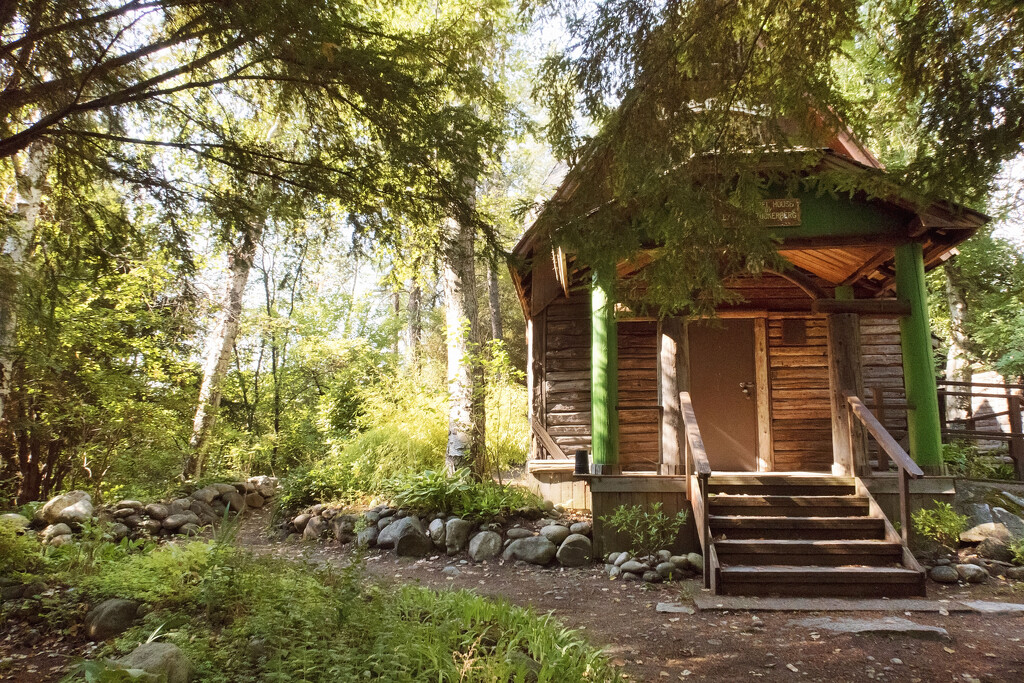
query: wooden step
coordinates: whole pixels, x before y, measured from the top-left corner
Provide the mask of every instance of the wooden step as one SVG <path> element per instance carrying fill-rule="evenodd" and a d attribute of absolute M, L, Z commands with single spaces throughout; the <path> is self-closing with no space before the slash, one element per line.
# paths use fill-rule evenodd
<path fill-rule="evenodd" d="M 804 495 L 851 495 L 856 492 L 854 478 L 831 475 L 813 475 L 789 473 L 727 473 L 711 475 L 708 484 L 708 492 L 712 494 Z"/>
<path fill-rule="evenodd" d="M 832 539 L 883 539 L 885 535 L 884 521 L 880 518 L 864 517 L 836 517 L 820 516 L 798 517 L 774 516 L 731 516 L 711 515 L 709 521 L 713 537 L 721 535 L 728 539 L 782 539 L 805 540 Z"/>
<path fill-rule="evenodd" d="M 872 567 L 797 567 L 731 566 L 718 569 L 716 577 L 716 592 L 720 594 L 758 596 L 778 595 L 783 596 L 846 596 L 869 597 L 909 597 L 925 595 L 925 576 L 923 572 L 904 568 Z"/>
<path fill-rule="evenodd" d="M 867 499 L 855 496 L 800 496 L 719 494 L 709 497 L 710 513 L 715 515 L 780 516 L 855 516 L 869 514 L 869 505 Z"/>
<path fill-rule="evenodd" d="M 902 547 L 900 543 L 877 540 L 715 540 L 714 546 L 722 566 L 731 565 L 776 565 L 832 567 L 860 565 L 875 566 L 899 565 L 902 560 Z"/>

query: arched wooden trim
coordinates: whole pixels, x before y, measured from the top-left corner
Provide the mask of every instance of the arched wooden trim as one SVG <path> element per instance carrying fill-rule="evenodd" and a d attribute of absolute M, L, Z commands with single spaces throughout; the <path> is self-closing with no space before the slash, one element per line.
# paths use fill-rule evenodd
<path fill-rule="evenodd" d="M 809 277 L 795 270 L 789 270 L 784 272 L 771 269 L 764 269 L 765 273 L 776 275 L 790 282 L 799 288 L 813 300 L 830 298 L 828 294 L 822 289 Z"/>

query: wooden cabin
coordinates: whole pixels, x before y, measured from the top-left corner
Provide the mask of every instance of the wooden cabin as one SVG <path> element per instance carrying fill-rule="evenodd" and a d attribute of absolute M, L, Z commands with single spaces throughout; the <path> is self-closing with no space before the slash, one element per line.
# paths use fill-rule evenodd
<path fill-rule="evenodd" d="M 538 493 L 570 507 L 593 510 L 598 553 L 625 547 L 600 519 L 618 505 L 663 503 L 666 511 L 690 510 L 693 528 L 678 540 L 679 548 L 704 552 L 706 583 L 720 593 L 910 595 L 924 592 L 924 574 L 907 549 L 908 480 L 942 472 L 939 418 L 924 272 L 940 264 L 987 219 L 983 215 L 940 201 L 921 211 L 900 200 L 798 195 L 765 200 L 787 268 L 757 277 L 737 277 L 728 283 L 739 302 L 717 308 L 715 319 L 636 318 L 609 301 L 607 283 L 566 254 L 543 243 L 535 226 L 515 246 L 512 273 L 527 321 L 529 406 L 533 437 L 528 476 Z M 878 172 L 877 163 L 858 147 L 839 143 L 822 157 L 826 170 L 851 173 Z M 902 524 L 899 534 L 869 490 L 873 482 L 888 480 L 899 502 L 889 514 Z M 576 452 L 588 453 L 588 472 L 574 474 Z M 635 266 L 621 263 L 616 277 L 625 278 Z"/>

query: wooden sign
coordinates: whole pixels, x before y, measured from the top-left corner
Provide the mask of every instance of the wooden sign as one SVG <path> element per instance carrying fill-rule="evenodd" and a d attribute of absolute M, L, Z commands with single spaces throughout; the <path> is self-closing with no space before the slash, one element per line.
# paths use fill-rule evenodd
<path fill-rule="evenodd" d="M 800 199 L 792 198 L 788 199 L 767 199 L 763 201 L 763 207 L 760 216 L 763 225 L 770 227 L 778 227 L 797 226 L 801 225 L 801 208 Z"/>

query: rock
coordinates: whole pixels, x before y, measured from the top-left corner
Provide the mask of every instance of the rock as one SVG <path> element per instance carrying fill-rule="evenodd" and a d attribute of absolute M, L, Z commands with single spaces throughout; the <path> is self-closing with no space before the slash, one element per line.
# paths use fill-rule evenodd
<path fill-rule="evenodd" d="M 110 536 L 112 541 L 116 543 L 127 537 L 129 530 L 128 526 L 122 523 L 115 523 L 109 526 L 106 533 Z"/>
<path fill-rule="evenodd" d="M 166 683 L 191 683 L 193 672 L 192 665 L 181 650 L 176 645 L 167 642 L 156 641 L 140 645 L 124 658 L 118 660 L 118 664 L 127 669 L 138 669 L 157 676 Z"/>
<path fill-rule="evenodd" d="M 356 541 L 357 545 L 362 548 L 370 548 L 375 546 L 379 532 L 375 526 L 369 526 L 356 534 Z"/>
<path fill-rule="evenodd" d="M 302 533 L 312 516 L 308 514 L 303 513 L 298 515 L 292 520 L 292 524 L 297 533 Z"/>
<path fill-rule="evenodd" d="M 669 560 L 677 569 L 682 570 L 686 570 L 692 568 L 689 561 L 687 556 L 683 555 L 676 556 L 671 556 Z"/>
<path fill-rule="evenodd" d="M 631 572 L 627 572 L 623 571 L 621 575 L 621 580 L 626 581 L 641 581 L 642 579 L 641 575 Z"/>
<path fill-rule="evenodd" d="M 346 543 L 351 540 L 355 532 L 356 518 L 354 515 L 346 514 L 335 515 L 331 522 L 332 530 L 335 538 L 342 543 Z"/>
<path fill-rule="evenodd" d="M 193 500 L 191 506 L 190 511 L 198 516 L 202 524 L 206 524 L 210 525 L 214 524 L 218 521 L 219 517 L 217 513 L 211 505 L 199 500 Z"/>
<path fill-rule="evenodd" d="M 587 536 L 580 534 L 570 534 L 561 544 L 556 553 L 556 558 L 561 565 L 569 567 L 576 567 L 585 565 L 590 563 L 593 550 L 591 541 Z"/>
<path fill-rule="evenodd" d="M 981 503 L 970 503 L 965 506 L 964 512 L 968 517 L 968 529 L 960 534 L 961 541 L 972 543 L 979 543 L 999 532 L 994 522 L 991 510 L 988 505 Z"/>
<path fill-rule="evenodd" d="M 1007 562 L 1012 560 L 1012 556 L 1007 539 L 994 537 L 985 538 L 977 547 L 976 550 L 979 555 L 986 558 Z"/>
<path fill-rule="evenodd" d="M 129 508 L 139 512 L 143 511 L 145 507 L 143 503 L 139 501 L 130 499 L 126 499 L 117 502 L 113 507 L 118 508 Z"/>
<path fill-rule="evenodd" d="M 380 536 L 387 534 L 393 537 L 393 545 L 397 556 L 407 557 L 423 557 L 431 553 L 434 549 L 433 544 L 425 532 L 418 518 L 413 515 L 399 519 L 388 527 Z M 383 545 L 379 536 L 377 545 Z"/>
<path fill-rule="evenodd" d="M 621 567 L 624 563 L 631 559 L 630 553 L 626 552 L 621 552 L 618 556 L 613 563 L 614 564 Z"/>
<path fill-rule="evenodd" d="M 698 573 L 703 573 L 704 559 L 701 554 L 691 552 L 686 556 L 691 568 Z"/>
<path fill-rule="evenodd" d="M 464 550 L 468 542 L 470 534 L 474 527 L 473 522 L 456 517 L 446 520 L 446 538 L 445 542 L 448 555 L 454 555 Z"/>
<path fill-rule="evenodd" d="M 89 499 L 82 499 L 62 509 L 57 515 L 57 521 L 73 525 L 79 525 L 93 518 L 94 514 L 94 507 Z"/>
<path fill-rule="evenodd" d="M 371 525 L 376 525 L 379 520 L 380 520 L 381 516 L 379 510 L 369 510 L 364 512 L 363 516 L 367 523 Z"/>
<path fill-rule="evenodd" d="M 76 490 L 55 497 L 50 500 L 44 505 L 40 511 L 40 515 L 47 524 L 53 524 L 67 521 L 60 518 L 61 514 L 65 509 L 83 501 L 89 501 L 91 506 L 91 497 L 87 492 Z"/>
<path fill-rule="evenodd" d="M 5 524 L 13 527 L 16 529 L 24 529 L 28 527 L 30 523 L 29 519 L 17 513 L 6 513 L 1 515 L 0 516 L 0 524 Z"/>
<path fill-rule="evenodd" d="M 644 582 L 649 583 L 660 583 L 662 580 L 662 578 L 658 572 L 651 570 L 643 573 L 642 578 Z"/>
<path fill-rule="evenodd" d="M 455 578 L 461 575 L 461 571 L 457 567 L 451 566 L 445 566 L 440 572 L 447 577 Z"/>
<path fill-rule="evenodd" d="M 162 521 L 155 519 L 146 519 L 148 520 L 143 520 L 139 523 L 138 528 L 151 535 L 159 533 L 162 528 Z"/>
<path fill-rule="evenodd" d="M 120 508 L 114 510 L 113 515 L 114 518 L 121 519 L 134 516 L 138 516 L 137 513 L 138 511 L 132 508 Z"/>
<path fill-rule="evenodd" d="M 206 486 L 192 493 L 191 498 L 194 500 L 200 501 L 208 505 L 216 498 L 220 495 L 220 492 L 212 486 Z"/>
<path fill-rule="evenodd" d="M 1024 567 L 1011 567 L 1006 569 L 1005 576 L 1009 579 L 1019 581 L 1024 581 Z"/>
<path fill-rule="evenodd" d="M 189 537 L 198 535 L 201 531 L 201 527 L 199 525 L 192 523 L 186 523 L 177 529 L 176 533 Z"/>
<path fill-rule="evenodd" d="M 861 635 L 903 635 L 926 640 L 949 640 L 949 633 L 944 628 L 919 624 L 900 617 L 887 616 L 878 618 L 866 619 L 839 617 L 813 617 L 789 621 L 791 625 L 801 626 L 815 630 L 826 630 L 838 633 Z"/>
<path fill-rule="evenodd" d="M 541 528 L 540 533 L 553 543 L 557 545 L 562 543 L 571 533 L 568 527 L 558 524 L 551 524 Z"/>
<path fill-rule="evenodd" d="M 308 541 L 310 540 L 315 541 L 320 539 L 326 531 L 326 524 L 322 517 L 318 516 L 312 516 L 305 526 L 302 535 L 302 539 Z"/>
<path fill-rule="evenodd" d="M 67 535 L 71 535 L 72 531 L 68 525 L 63 523 L 57 523 L 46 527 L 41 533 L 41 536 L 44 543 L 50 543 L 55 537 Z"/>
<path fill-rule="evenodd" d="M 415 517 L 406 517 L 400 520 L 396 520 L 383 529 L 378 536 L 377 541 L 378 547 L 388 549 L 394 547 L 399 536 L 404 533 L 406 529 L 412 528 L 420 534 L 425 536 L 425 532 L 419 519 Z"/>
<path fill-rule="evenodd" d="M 482 531 L 473 535 L 468 545 L 468 552 L 469 556 L 472 560 L 477 562 L 494 558 L 499 555 L 502 549 L 502 539 L 501 535 L 493 531 Z"/>
<path fill-rule="evenodd" d="M 621 553 L 619 552 L 614 552 L 607 554 L 606 559 L 606 564 L 614 565 L 616 561 Z"/>
<path fill-rule="evenodd" d="M 672 580 L 681 578 L 682 572 L 673 562 L 662 562 L 657 565 L 655 569 L 664 580 Z"/>
<path fill-rule="evenodd" d="M 959 564 L 955 565 L 955 569 L 961 579 L 969 583 L 983 583 L 989 579 L 989 574 L 985 569 L 977 565 L 968 563 L 969 564 Z"/>
<path fill-rule="evenodd" d="M 542 535 L 514 540 L 503 553 L 503 558 L 507 560 L 514 559 L 537 565 L 546 565 L 553 559 L 557 551 L 557 547 L 547 538 Z"/>
<path fill-rule="evenodd" d="M 957 571 L 954 567 L 947 565 L 940 565 L 932 568 L 928 573 L 929 578 L 936 582 L 950 584 L 957 583 L 959 579 L 959 575 Z"/>
<path fill-rule="evenodd" d="M 257 509 L 263 507 L 265 500 L 258 492 L 252 492 L 244 495 L 244 502 L 248 507 Z"/>
<path fill-rule="evenodd" d="M 581 521 L 575 523 L 570 526 L 570 532 L 574 534 L 590 535 L 592 528 L 592 524 L 587 521 Z"/>
<path fill-rule="evenodd" d="M 112 598 L 102 602 L 91 610 L 87 615 L 85 620 L 86 634 L 89 639 L 96 641 L 101 641 L 120 634 L 129 628 L 136 619 L 138 606 L 134 601 L 117 598 Z"/>
<path fill-rule="evenodd" d="M 442 550 L 446 550 L 446 525 L 444 520 L 440 519 L 435 519 L 430 522 L 428 529 L 428 532 L 432 542 L 437 549 Z"/>
<path fill-rule="evenodd" d="M 196 514 L 189 511 L 178 514 L 170 515 L 162 521 L 162 527 L 172 531 L 176 530 L 186 524 L 200 525 L 200 520 Z"/>
<path fill-rule="evenodd" d="M 382 531 L 385 528 L 391 524 L 395 521 L 393 517 L 386 517 L 378 520 L 377 525 L 378 530 Z"/>
<path fill-rule="evenodd" d="M 252 484 L 256 487 L 256 492 L 265 499 L 275 497 L 279 482 L 278 478 L 265 475 L 259 475 L 249 479 L 248 483 Z"/>
<path fill-rule="evenodd" d="M 670 551 L 666 550 L 659 550 L 656 554 L 657 563 L 662 563 L 670 561 L 672 555 Z"/>
<path fill-rule="evenodd" d="M 1001 494 L 1004 498 L 1010 501 L 1014 504 L 1021 508 L 1024 508 L 1024 496 L 1019 495 L 1006 491 L 1002 491 Z"/>
<path fill-rule="evenodd" d="M 151 518 L 157 520 L 162 520 L 169 516 L 170 512 L 167 506 L 159 503 L 153 503 L 145 506 L 145 513 Z"/>
<path fill-rule="evenodd" d="M 645 564 L 635 560 L 629 560 L 619 565 L 623 572 L 628 572 L 641 574 L 651 568 Z"/>
<path fill-rule="evenodd" d="M 72 534 L 56 535 L 49 541 L 49 545 L 53 547 L 59 547 L 74 540 Z"/>
<path fill-rule="evenodd" d="M 656 604 L 656 612 L 661 613 L 680 614 L 687 614 L 691 615 L 695 614 L 694 608 L 688 606 L 678 602 L 661 602 Z"/>
<path fill-rule="evenodd" d="M 622 573 L 621 568 L 612 564 L 613 565 L 606 565 L 606 570 L 609 577 L 613 579 L 619 577 Z"/>
<path fill-rule="evenodd" d="M 238 513 L 242 512 L 245 508 L 246 502 L 244 497 L 236 491 L 234 491 L 222 495 L 222 499 L 226 505 L 228 509 Z"/>
<path fill-rule="evenodd" d="M 190 510 L 192 499 L 183 497 L 172 500 L 169 504 L 169 508 L 171 515 L 176 514 Z"/>
<path fill-rule="evenodd" d="M 209 485 L 217 491 L 219 496 L 223 496 L 227 494 L 236 492 L 236 489 L 233 485 L 225 483 L 217 483 Z"/>
<path fill-rule="evenodd" d="M 509 529 L 506 533 L 506 537 L 513 540 L 531 537 L 535 534 L 531 530 L 519 527 Z"/>
<path fill-rule="evenodd" d="M 992 507 L 992 513 L 997 524 L 1002 524 L 1012 538 L 1020 538 L 1024 537 L 1024 521 L 1016 515 L 1001 507 Z"/>

